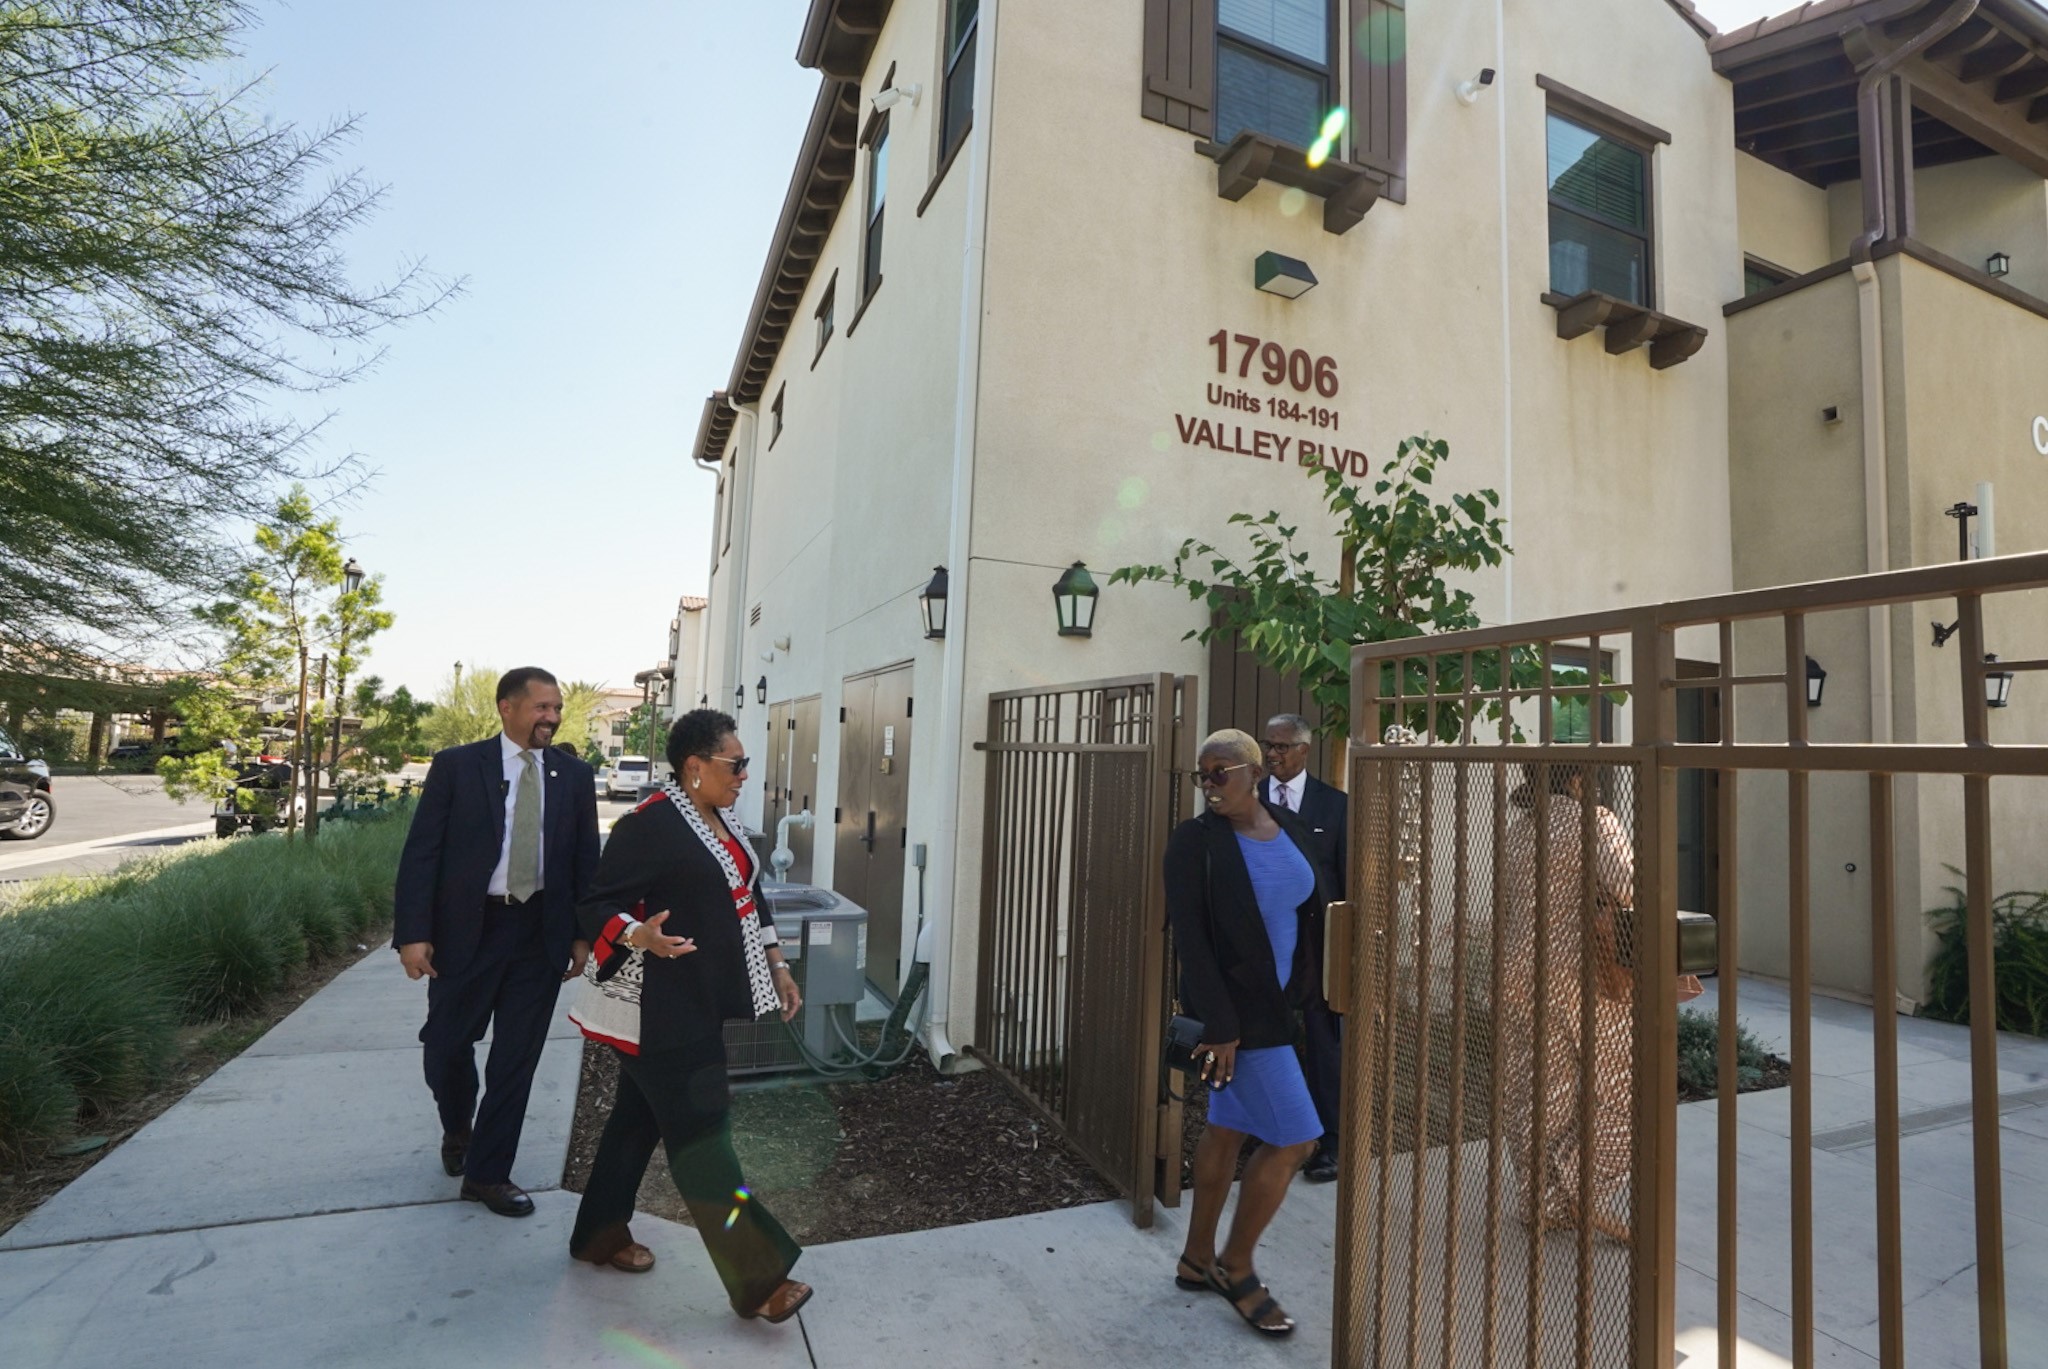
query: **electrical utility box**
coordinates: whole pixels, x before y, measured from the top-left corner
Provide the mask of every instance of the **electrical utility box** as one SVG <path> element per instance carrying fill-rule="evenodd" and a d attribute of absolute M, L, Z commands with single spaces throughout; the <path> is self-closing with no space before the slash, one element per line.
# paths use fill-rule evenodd
<path fill-rule="evenodd" d="M 789 1027 L 797 1031 L 814 1057 L 830 1061 L 849 1056 L 845 1041 L 854 1038 L 855 1009 L 864 994 L 867 911 L 836 892 L 810 885 L 765 883 L 762 888 L 785 957 L 805 1003 Z M 807 1065 L 778 1017 L 771 1015 L 755 1021 L 730 1020 L 725 1027 L 729 1069 L 735 1075 L 806 1069 Z"/>

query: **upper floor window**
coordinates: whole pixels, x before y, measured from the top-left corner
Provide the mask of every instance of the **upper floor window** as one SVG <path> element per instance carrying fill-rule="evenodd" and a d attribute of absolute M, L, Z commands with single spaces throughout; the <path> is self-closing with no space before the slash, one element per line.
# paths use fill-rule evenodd
<path fill-rule="evenodd" d="M 958 148 L 971 122 L 973 107 L 975 56 L 979 5 L 978 0 L 948 0 L 946 7 L 945 64 L 940 119 L 940 141 L 939 156 L 942 163 Z"/>
<path fill-rule="evenodd" d="M 1647 148 L 1619 140 L 1553 110 L 1548 115 L 1548 180 L 1551 290 L 1566 297 L 1596 291 L 1645 308 L 1653 305 L 1650 156 Z"/>
<path fill-rule="evenodd" d="M 1794 278 L 1794 273 L 1751 255 L 1745 255 L 1744 272 L 1744 296 L 1752 295 L 1785 283 Z"/>
<path fill-rule="evenodd" d="M 824 350 L 835 329 L 836 299 L 836 281 L 837 275 L 836 270 L 825 288 L 815 314 L 816 322 L 816 340 L 813 365 Z"/>
<path fill-rule="evenodd" d="M 784 425 L 784 404 L 786 392 L 786 383 L 779 387 L 771 406 L 772 428 L 771 426 L 770 448 L 774 445 L 782 433 Z"/>
<path fill-rule="evenodd" d="M 889 127 L 885 117 L 878 126 L 870 143 L 868 189 L 865 211 L 865 237 L 862 270 L 862 302 L 871 296 L 882 280 L 881 264 L 886 197 Z"/>
<path fill-rule="evenodd" d="M 1315 141 L 1334 99 L 1334 74 L 1330 60 L 1336 0 L 1218 0 L 1214 142 L 1226 145 L 1241 132 L 1253 131 L 1305 148 Z"/>

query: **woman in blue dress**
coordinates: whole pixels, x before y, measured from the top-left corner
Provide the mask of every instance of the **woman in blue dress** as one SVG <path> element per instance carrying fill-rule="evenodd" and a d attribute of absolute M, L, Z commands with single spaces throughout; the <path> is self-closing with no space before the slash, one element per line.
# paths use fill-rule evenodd
<path fill-rule="evenodd" d="M 1321 974 L 1321 941 L 1326 892 L 1319 889 L 1308 831 L 1296 816 L 1261 798 L 1262 754 L 1257 740 L 1242 731 L 1225 729 L 1204 740 L 1195 777 L 1207 811 L 1175 828 L 1163 861 L 1167 907 L 1181 966 L 1183 1010 L 1205 1025 L 1195 1053 L 1212 1094 L 1193 1166 L 1193 1203 L 1175 1283 L 1186 1289 L 1211 1289 L 1226 1296 L 1247 1324 L 1266 1336 L 1287 1336 L 1295 1325 L 1254 1271 L 1254 1248 L 1282 1203 L 1293 1176 L 1313 1152 L 1323 1131 L 1294 1048 L 1295 1013 Z M 1259 1142 L 1247 1163 L 1228 1240 L 1217 1246 L 1219 1220 L 1246 1136 Z"/>

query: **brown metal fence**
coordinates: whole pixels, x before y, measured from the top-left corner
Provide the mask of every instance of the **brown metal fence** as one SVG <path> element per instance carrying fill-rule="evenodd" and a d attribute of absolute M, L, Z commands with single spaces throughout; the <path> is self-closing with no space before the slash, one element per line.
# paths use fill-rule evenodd
<path fill-rule="evenodd" d="M 1353 655 L 1353 917 L 1333 917 L 1356 977 L 1332 989 L 1349 1007 L 1332 1364 L 1666 1366 L 1674 1364 L 1677 1196 L 1678 793 L 1684 771 L 1718 772 L 1718 1080 L 1714 1266 L 1719 1364 L 1733 1367 L 1739 1343 L 1739 1167 L 1736 1035 L 1741 934 L 1740 806 L 1774 783 L 1783 797 L 1783 899 L 1749 911 L 1784 921 L 1791 1011 L 1790 1360 L 1815 1363 L 1812 775 L 1839 772 L 1868 776 L 1869 956 L 1876 1091 L 1874 1203 L 1859 1208 L 1877 1255 L 1878 1362 L 1906 1363 L 1896 991 L 1896 795 L 1901 777 L 1960 776 L 1970 998 L 1971 1087 L 1978 1361 L 2008 1363 L 1992 951 L 1992 784 L 2048 775 L 2048 746 L 1997 744 L 1988 729 L 1986 674 L 2048 670 L 2048 659 L 1988 663 L 1984 599 L 2048 586 L 2048 554 L 2033 554 L 1357 648 Z M 1959 741 L 1888 743 L 1809 740 L 1808 621 L 1877 632 L 1890 652 L 1895 607 L 1930 602 L 1961 637 L 1946 660 L 1960 694 Z M 1676 699 L 1692 688 L 1716 692 L 1724 725 L 1717 743 L 1679 743 Z M 1678 636 L 1718 644 L 1718 666 L 1703 674 L 1679 669 Z M 1628 741 L 1586 721 L 1608 712 Z M 1609 662 L 1598 675 L 1562 663 Z"/>
<path fill-rule="evenodd" d="M 1198 688 L 1194 679 L 1163 674 L 991 694 L 984 830 L 976 1057 L 1002 1075 L 1132 1200 L 1135 1223 L 1150 1226 L 1155 1198 L 1176 1203 L 1180 1184 L 1178 1106 L 1161 1103 L 1160 1060 L 1169 970 L 1160 864 L 1177 805 L 1178 771 L 1191 765 Z"/>

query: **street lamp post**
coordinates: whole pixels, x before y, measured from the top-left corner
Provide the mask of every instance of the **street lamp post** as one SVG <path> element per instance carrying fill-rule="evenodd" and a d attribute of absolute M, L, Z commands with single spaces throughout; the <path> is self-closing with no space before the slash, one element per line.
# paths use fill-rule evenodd
<path fill-rule="evenodd" d="M 353 604 L 341 616 L 341 631 L 336 666 L 335 718 L 329 769 L 329 782 L 335 789 L 339 804 L 339 764 L 344 716 L 346 709 L 346 666 L 348 646 L 348 627 L 353 615 Z M 352 556 L 343 567 L 343 591 L 345 596 L 352 596 L 359 592 L 365 580 L 365 571 Z"/>

